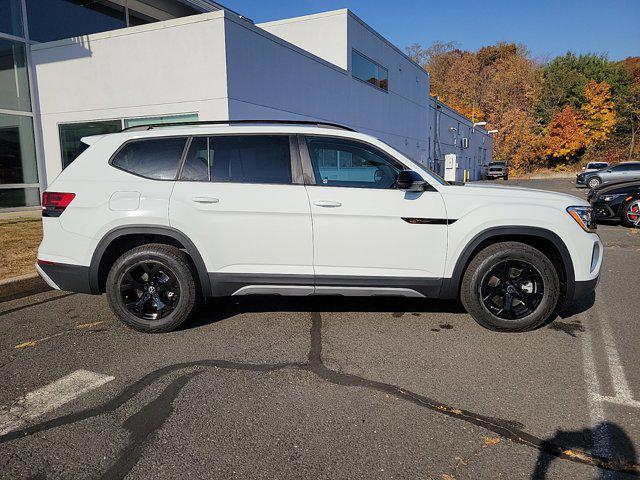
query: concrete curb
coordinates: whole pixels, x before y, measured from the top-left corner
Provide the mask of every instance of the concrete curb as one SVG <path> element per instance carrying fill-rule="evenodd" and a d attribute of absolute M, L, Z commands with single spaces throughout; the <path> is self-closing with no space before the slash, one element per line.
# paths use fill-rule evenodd
<path fill-rule="evenodd" d="M 8 301 L 43 292 L 51 289 L 46 283 L 38 274 L 34 273 L 11 278 L 4 280 L 0 280 L 0 302 Z"/>

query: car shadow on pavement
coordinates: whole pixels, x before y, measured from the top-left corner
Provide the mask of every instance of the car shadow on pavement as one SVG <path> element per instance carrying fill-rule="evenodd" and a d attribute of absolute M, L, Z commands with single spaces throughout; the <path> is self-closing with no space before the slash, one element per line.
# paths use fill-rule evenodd
<path fill-rule="evenodd" d="M 190 320 L 180 328 L 186 330 L 218 322 L 243 313 L 288 312 L 356 312 L 391 313 L 395 317 L 400 317 L 407 313 L 415 314 L 426 313 L 443 313 L 466 314 L 464 308 L 456 301 L 416 299 L 410 299 L 399 297 L 352 297 L 330 296 L 293 297 L 275 296 L 267 296 L 251 295 L 253 296 L 209 299 L 200 306 Z"/>
<path fill-rule="evenodd" d="M 624 466 L 629 466 L 629 474 L 606 469 L 598 468 L 598 479 L 608 479 L 637 478 L 637 474 L 631 466 L 636 466 L 637 456 L 631 439 L 622 427 L 612 422 L 602 422 L 594 428 L 586 428 L 581 430 L 571 431 L 557 430 L 553 436 L 544 441 L 551 445 L 562 445 L 563 449 L 561 455 L 551 455 L 544 448 L 540 450 L 534 471 L 530 480 L 546 480 L 552 462 L 557 458 L 583 456 L 585 452 L 590 453 L 595 458 L 601 458 L 603 467 L 608 465 L 606 459 L 610 459 L 611 465 Z"/>

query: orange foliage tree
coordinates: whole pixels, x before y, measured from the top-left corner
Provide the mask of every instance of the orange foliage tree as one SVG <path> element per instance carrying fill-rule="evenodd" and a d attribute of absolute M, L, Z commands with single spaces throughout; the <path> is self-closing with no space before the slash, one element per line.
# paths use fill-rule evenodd
<path fill-rule="evenodd" d="M 563 108 L 555 112 L 550 121 L 546 133 L 546 139 L 547 147 L 546 154 L 557 160 L 562 159 L 566 161 L 571 161 L 573 157 L 587 146 L 587 131 L 583 117 L 580 111 L 571 105 L 568 105 Z"/>
<path fill-rule="evenodd" d="M 586 136 L 587 146 L 593 146 L 604 142 L 608 140 L 616 125 L 616 117 L 615 106 L 612 100 L 611 90 L 610 85 L 606 82 L 599 83 L 592 80 L 586 85 L 584 93 L 586 102 L 582 105 L 581 110 L 584 120 L 585 132 Z"/>

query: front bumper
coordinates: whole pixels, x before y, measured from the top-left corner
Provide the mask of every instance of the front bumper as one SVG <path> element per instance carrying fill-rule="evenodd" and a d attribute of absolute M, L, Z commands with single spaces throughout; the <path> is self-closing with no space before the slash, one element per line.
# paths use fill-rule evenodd
<path fill-rule="evenodd" d="M 85 266 L 38 261 L 36 264 L 36 270 L 49 286 L 55 289 L 79 293 L 92 293 L 90 288 L 89 277 L 89 267 Z"/>
<path fill-rule="evenodd" d="M 592 206 L 593 210 L 596 220 L 609 219 L 613 219 L 618 217 L 618 213 L 613 209 L 612 209 L 610 205 L 605 202 L 599 201 L 595 201 L 597 202 L 592 202 Z"/>
<path fill-rule="evenodd" d="M 585 179 L 585 177 L 576 176 L 576 186 L 586 186 Z"/>
<path fill-rule="evenodd" d="M 561 311 L 565 311 L 569 310 L 574 306 L 582 299 L 594 292 L 599 282 L 599 275 L 593 279 L 584 281 L 578 281 L 574 282 L 572 290 L 568 289 L 560 310 Z"/>

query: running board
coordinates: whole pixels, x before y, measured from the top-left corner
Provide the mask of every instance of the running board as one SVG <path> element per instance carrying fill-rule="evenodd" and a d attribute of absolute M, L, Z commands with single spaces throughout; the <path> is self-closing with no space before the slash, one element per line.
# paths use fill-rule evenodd
<path fill-rule="evenodd" d="M 277 285 L 247 285 L 235 291 L 231 296 L 254 295 L 272 295 L 295 296 L 324 295 L 349 296 L 393 296 L 419 298 L 425 298 L 424 295 L 412 289 L 406 288 L 365 287 L 316 286 L 315 289 L 313 286 Z"/>

